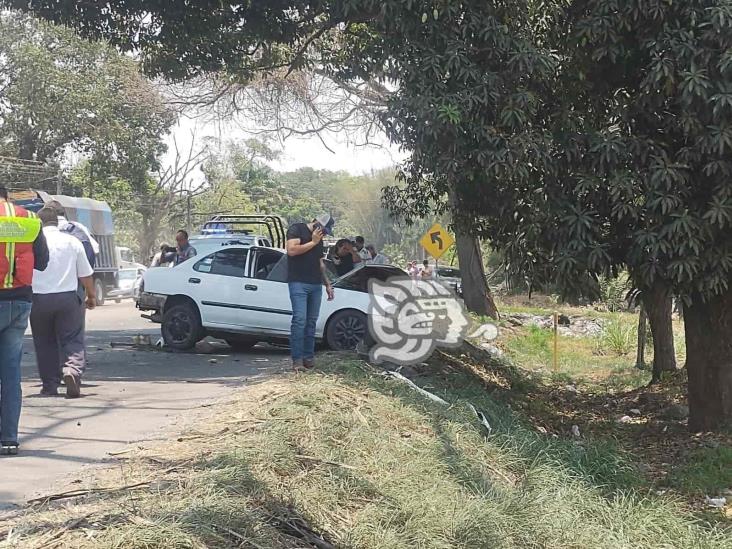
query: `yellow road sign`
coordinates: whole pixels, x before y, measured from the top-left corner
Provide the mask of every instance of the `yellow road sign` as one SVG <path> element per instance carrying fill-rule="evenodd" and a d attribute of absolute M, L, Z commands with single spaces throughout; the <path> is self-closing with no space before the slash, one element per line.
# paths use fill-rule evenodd
<path fill-rule="evenodd" d="M 438 223 L 435 223 L 420 240 L 420 243 L 425 250 L 436 259 L 438 259 L 451 247 L 454 242 L 454 237 Z"/>

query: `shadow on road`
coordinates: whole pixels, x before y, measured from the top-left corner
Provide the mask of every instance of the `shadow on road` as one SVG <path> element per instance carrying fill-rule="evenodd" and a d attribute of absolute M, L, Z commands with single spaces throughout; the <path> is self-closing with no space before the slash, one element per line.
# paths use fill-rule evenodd
<path fill-rule="evenodd" d="M 211 352 L 201 353 L 193 352 L 175 352 L 160 348 L 131 345 L 136 335 L 150 335 L 154 343 L 160 331 L 153 329 L 142 330 L 96 330 L 87 332 L 88 369 L 84 377 L 86 392 L 89 397 L 103 381 L 178 382 L 195 383 L 216 382 L 226 384 L 228 380 L 235 380 L 235 385 L 240 385 L 243 379 L 251 383 L 259 377 L 281 371 L 288 355 L 287 348 L 261 344 L 246 352 L 235 352 L 225 343 L 209 339 L 206 346 Z M 38 380 L 33 350 L 32 337 L 27 336 L 25 341 L 24 380 Z"/>

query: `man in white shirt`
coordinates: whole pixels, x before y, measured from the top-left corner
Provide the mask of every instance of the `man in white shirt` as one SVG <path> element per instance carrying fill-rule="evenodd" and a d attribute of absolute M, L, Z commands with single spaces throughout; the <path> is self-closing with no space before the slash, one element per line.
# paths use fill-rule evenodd
<path fill-rule="evenodd" d="M 86 365 L 84 338 L 84 303 L 77 291 L 80 282 L 86 291 L 86 308 L 93 309 L 96 303 L 93 280 L 93 271 L 80 241 L 72 235 L 59 231 L 56 209 L 45 207 L 38 212 L 49 249 L 49 262 L 45 271 L 34 271 L 33 284 L 33 304 L 30 319 L 40 378 L 43 384 L 41 395 L 54 396 L 58 394 L 58 388 L 63 376 L 67 397 L 74 398 L 80 396 L 81 378 Z"/>
<path fill-rule="evenodd" d="M 367 249 L 371 257 L 370 263 L 376 265 L 387 265 L 389 262 L 388 258 L 376 250 L 375 246 L 370 244 L 366 246 L 366 250 Z"/>

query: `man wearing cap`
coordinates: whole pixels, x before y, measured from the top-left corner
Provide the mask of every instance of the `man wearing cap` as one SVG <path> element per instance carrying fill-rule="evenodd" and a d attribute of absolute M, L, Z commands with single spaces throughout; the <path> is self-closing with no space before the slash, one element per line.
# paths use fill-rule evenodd
<path fill-rule="evenodd" d="M 34 268 L 39 271 L 45 270 L 49 260 L 49 253 L 45 237 L 41 229 L 41 224 L 35 215 L 11 203 L 6 188 L 0 185 L 0 454 L 18 454 L 18 427 L 22 402 L 21 379 L 21 363 L 23 339 L 32 305 L 32 283 Z"/>
<path fill-rule="evenodd" d="M 290 344 L 293 367 L 297 370 L 303 367 L 309 369 L 314 366 L 315 332 L 322 296 L 322 289 L 325 284 L 328 300 L 334 299 L 334 292 L 326 273 L 322 239 L 325 234 L 332 236 L 334 221 L 330 215 L 325 214 L 315 218 L 309 223 L 296 223 L 289 227 L 286 237 L 288 275 L 288 285 L 292 309 Z"/>

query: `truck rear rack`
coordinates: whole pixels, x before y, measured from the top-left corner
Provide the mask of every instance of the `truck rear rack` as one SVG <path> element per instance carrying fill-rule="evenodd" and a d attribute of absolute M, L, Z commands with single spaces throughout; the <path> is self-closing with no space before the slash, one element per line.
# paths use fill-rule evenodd
<path fill-rule="evenodd" d="M 245 214 L 243 215 L 217 215 L 213 217 L 202 226 L 201 234 L 243 234 L 248 235 L 254 232 L 253 227 L 265 227 L 270 240 L 275 248 L 285 248 L 286 234 L 283 221 L 281 217 L 274 215 L 252 214 Z"/>

